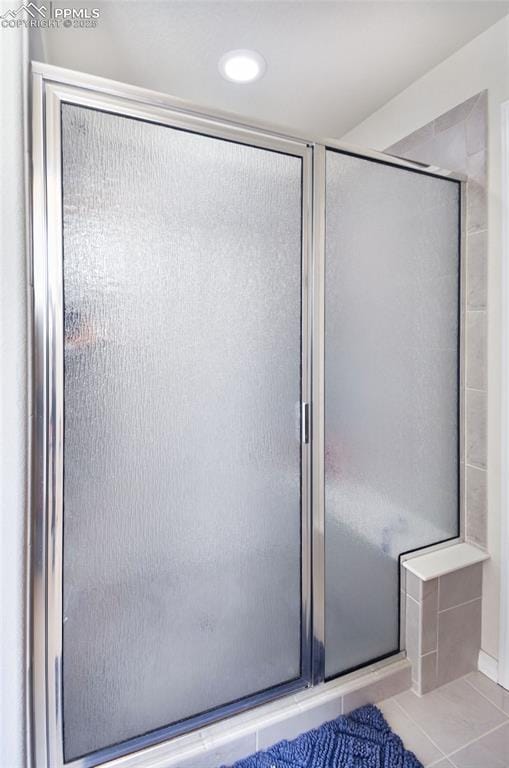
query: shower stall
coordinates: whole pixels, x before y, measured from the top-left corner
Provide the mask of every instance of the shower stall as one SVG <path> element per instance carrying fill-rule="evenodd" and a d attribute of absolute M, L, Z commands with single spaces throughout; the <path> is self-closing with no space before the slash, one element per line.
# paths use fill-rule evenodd
<path fill-rule="evenodd" d="M 405 553 L 460 536 L 461 278 L 462 181 L 453 174 L 372 152 L 363 154 L 326 141 L 251 124 L 152 92 L 48 66 L 33 64 L 33 332 L 32 519 L 30 685 L 32 745 L 37 767 L 121 765 L 123 756 L 401 652 L 399 621 L 399 559 Z"/>

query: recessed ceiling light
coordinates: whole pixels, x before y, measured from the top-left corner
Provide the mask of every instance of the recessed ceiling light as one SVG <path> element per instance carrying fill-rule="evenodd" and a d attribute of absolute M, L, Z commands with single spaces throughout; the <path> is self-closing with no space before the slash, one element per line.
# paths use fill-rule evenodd
<path fill-rule="evenodd" d="M 244 49 L 240 49 L 230 51 L 224 54 L 219 61 L 218 67 L 221 74 L 224 78 L 232 82 L 244 84 L 252 82 L 260 78 L 264 74 L 266 67 L 265 61 L 261 55 L 255 51 Z"/>

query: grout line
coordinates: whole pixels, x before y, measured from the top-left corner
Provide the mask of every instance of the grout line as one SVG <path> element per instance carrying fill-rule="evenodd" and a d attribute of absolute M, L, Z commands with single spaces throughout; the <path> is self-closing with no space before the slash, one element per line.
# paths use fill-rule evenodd
<path fill-rule="evenodd" d="M 467 742 L 460 747 L 449 753 L 445 756 L 449 759 L 453 756 L 467 747 L 472 745 L 501 728 L 507 725 L 507 721 L 498 725 L 479 736 Z"/>
<path fill-rule="evenodd" d="M 433 768 L 436 766 L 440 765 L 441 762 L 445 760 L 446 761 L 452 766 L 453 764 L 448 761 L 448 759 L 445 755 L 441 755 L 443 756 L 439 758 L 426 766 L 424 767 L 427 768 Z M 456 766 L 453 767 L 456 768 Z"/>
<path fill-rule="evenodd" d="M 508 724 L 509 720 L 509 714 L 495 704 L 483 693 L 470 682 L 466 675 L 447 684 L 450 685 L 455 682 L 464 681 L 478 694 L 491 704 L 505 716 L 506 720 L 475 738 L 467 742 L 460 747 L 446 754 L 428 733 L 414 718 L 396 698 L 399 694 L 391 698 L 409 719 L 428 739 L 438 750 L 443 755 L 426 768 L 431 768 L 445 757 L 456 754 L 458 752 L 502 727 Z M 416 698 L 421 698 L 411 690 Z"/>
<path fill-rule="evenodd" d="M 465 467 L 474 468 L 478 470 L 485 471 L 483 472 L 487 473 L 487 469 L 485 467 L 481 467 L 477 465 L 468 463 L 465 463 Z"/>
<path fill-rule="evenodd" d="M 477 149 L 473 152 L 467 152 L 467 159 L 475 157 L 482 154 L 485 155 L 487 154 L 487 150 L 485 144 L 481 149 Z"/>
<path fill-rule="evenodd" d="M 443 756 L 426 768 L 430 768 L 440 762 L 445 756 L 448 760 L 449 757 L 456 754 L 466 747 L 471 745 L 506 725 L 509 721 L 508 719 L 475 738 L 463 744 L 463 745 L 449 753 L 445 753 L 428 733 L 419 724 L 401 704 L 395 698 L 394 700 L 396 703 L 404 713 L 411 721 L 428 739 L 438 750 Z M 469 684 L 471 688 L 473 688 L 488 701 L 491 701 L 478 691 L 470 684 Z M 464 676 L 463 678 L 458 678 L 458 680 L 463 680 L 468 683 Z M 505 711 L 503 714 L 507 717 Z"/>
<path fill-rule="evenodd" d="M 487 466 L 485 465 L 475 464 L 471 462 L 469 462 L 465 465 L 467 466 L 487 472 Z"/>
<path fill-rule="evenodd" d="M 454 609 L 458 607 L 461 607 L 475 602 L 482 599 L 482 595 L 479 596 L 463 602 L 438 611 L 438 614 L 444 613 Z"/>
<path fill-rule="evenodd" d="M 502 713 L 509 719 L 509 713 L 504 710 L 496 704 L 483 692 L 479 689 L 471 682 L 465 677 L 464 679 L 466 683 L 491 704 Z M 493 684 L 497 685 L 496 683 Z"/>
<path fill-rule="evenodd" d="M 475 230 L 469 233 L 468 232 L 465 234 L 472 236 L 472 235 L 483 234 L 488 232 L 488 228 L 486 226 L 486 228 Z"/>
<path fill-rule="evenodd" d="M 442 749 L 438 745 L 429 735 L 425 730 L 396 699 L 393 699 L 397 705 L 407 717 L 424 735 L 433 745 L 439 752 L 441 756 L 438 760 L 442 760 L 446 756 Z"/>

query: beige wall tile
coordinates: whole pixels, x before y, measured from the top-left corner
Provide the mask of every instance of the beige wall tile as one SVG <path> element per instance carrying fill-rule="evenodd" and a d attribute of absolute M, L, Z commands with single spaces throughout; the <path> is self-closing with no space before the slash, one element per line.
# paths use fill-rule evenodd
<path fill-rule="evenodd" d="M 470 309 L 485 309 L 487 296 L 487 231 L 478 231 L 467 235 L 466 247 L 467 253 L 467 307 Z"/>
<path fill-rule="evenodd" d="M 485 309 L 487 296 L 487 231 L 479 231 L 467 235 L 467 307 L 470 309 Z"/>
<path fill-rule="evenodd" d="M 205 741 L 207 749 L 207 755 L 199 759 L 189 760 L 188 763 L 182 763 L 182 768 L 189 766 L 189 768 L 216 768 L 221 765 L 229 765 L 236 761 L 248 756 L 256 751 L 256 734 L 247 734 L 231 740 L 224 740 L 220 741 L 216 740 Z"/>
<path fill-rule="evenodd" d="M 420 621 L 420 604 L 407 594 L 406 601 L 406 648 L 407 656 L 412 664 L 412 679 L 417 681 L 417 665 L 420 654 L 420 636 L 421 632 Z"/>
<path fill-rule="evenodd" d="M 258 734 L 258 749 L 266 749 L 284 739 L 290 740 L 295 738 L 306 729 L 306 724 L 308 721 L 308 713 L 300 712 L 294 716 L 272 722 L 259 729 Z"/>
<path fill-rule="evenodd" d="M 428 141 L 412 151 L 413 159 L 432 165 L 436 165 L 442 168 L 462 173 L 466 173 L 467 169 L 467 156 L 465 128 L 464 124 L 459 123 L 442 132 Z"/>
<path fill-rule="evenodd" d="M 437 649 L 437 622 L 438 600 L 438 578 L 428 582 L 423 582 L 423 598 L 421 606 L 421 637 L 420 654 L 422 655 Z"/>
<path fill-rule="evenodd" d="M 470 113 L 466 121 L 466 145 L 468 155 L 472 155 L 477 153 L 485 148 L 487 144 L 486 128 L 487 126 L 486 112 L 487 108 L 487 93 L 485 91 L 478 95 L 477 101 Z"/>
<path fill-rule="evenodd" d="M 487 229 L 487 215 L 486 192 L 484 185 L 480 184 L 474 180 L 469 180 L 467 184 L 467 232 L 469 233 Z"/>
<path fill-rule="evenodd" d="M 487 548 L 487 474 L 486 470 L 474 467 L 466 466 L 466 539 L 484 548 Z"/>
<path fill-rule="evenodd" d="M 466 394 L 466 458 L 467 464 L 478 466 L 482 468 L 486 468 L 486 394 L 475 390 L 467 389 Z"/>
<path fill-rule="evenodd" d="M 402 590 L 400 593 L 400 649 L 406 649 L 406 592 Z"/>
<path fill-rule="evenodd" d="M 438 589 L 438 578 L 430 579 L 425 581 L 421 581 L 421 598 L 424 602 L 430 596 L 436 593 Z"/>
<path fill-rule="evenodd" d="M 258 749 L 265 749 L 284 739 L 294 739 L 300 734 L 317 727 L 324 723 L 334 719 L 342 714 L 342 699 L 339 697 L 316 707 L 309 708 L 283 720 L 278 720 L 268 724 L 258 731 Z"/>
<path fill-rule="evenodd" d="M 479 389 L 485 389 L 486 385 L 486 369 L 487 351 L 486 328 L 486 311 L 482 310 L 466 312 L 466 337 L 467 341 L 466 360 L 466 386 L 470 388 Z"/>
<path fill-rule="evenodd" d="M 400 567 L 400 589 L 404 592 L 406 592 L 406 578 L 407 570 L 401 564 Z"/>
<path fill-rule="evenodd" d="M 439 610 L 444 610 L 461 604 L 482 596 L 482 563 L 479 563 L 453 572 L 440 577 L 439 596 Z"/>
<path fill-rule="evenodd" d="M 486 149 L 484 149 L 472 155 L 467 158 L 467 174 L 469 178 L 477 182 L 483 186 L 485 186 L 486 178 Z"/>
<path fill-rule="evenodd" d="M 189 756 L 183 755 L 178 758 L 178 761 L 170 760 L 167 765 L 171 768 L 217 768 L 217 766 L 225 764 L 228 765 L 251 754 L 256 751 L 256 735 L 254 733 L 223 741 L 220 743 L 213 740 L 203 740 L 202 748 L 198 750 L 190 751 Z"/>
<path fill-rule="evenodd" d="M 474 670 L 477 666 L 481 635 L 481 597 L 472 602 L 443 611 L 438 614 L 438 650 L 437 681 L 439 686 L 456 679 Z"/>
<path fill-rule="evenodd" d="M 435 131 L 436 134 L 451 127 L 451 126 L 466 120 L 475 106 L 478 100 L 478 95 L 476 95 L 461 103 L 455 107 L 449 110 L 434 121 Z"/>
<path fill-rule="evenodd" d="M 421 656 L 419 663 L 419 678 L 418 689 L 420 694 L 425 694 L 433 690 L 437 687 L 437 651 Z"/>
<path fill-rule="evenodd" d="M 379 680 L 364 688 L 344 694 L 343 701 L 343 711 L 347 713 L 358 707 L 368 703 L 375 703 L 394 696 L 402 691 L 409 689 L 411 684 L 411 672 L 409 666 L 389 675 L 381 676 Z"/>
<path fill-rule="evenodd" d="M 391 154 L 409 159 L 417 159 L 417 157 L 412 157 L 412 154 L 424 143 L 430 140 L 434 134 L 434 126 L 433 122 L 429 123 L 390 147 L 386 151 Z"/>
<path fill-rule="evenodd" d="M 415 601 L 420 602 L 421 598 L 421 587 L 422 581 L 416 575 L 409 571 L 408 570 L 406 577 L 406 591 Z"/>
<path fill-rule="evenodd" d="M 423 581 L 410 571 L 407 571 L 406 580 L 406 591 L 416 601 L 421 602 L 437 591 L 437 579 L 432 579 L 427 581 Z"/>

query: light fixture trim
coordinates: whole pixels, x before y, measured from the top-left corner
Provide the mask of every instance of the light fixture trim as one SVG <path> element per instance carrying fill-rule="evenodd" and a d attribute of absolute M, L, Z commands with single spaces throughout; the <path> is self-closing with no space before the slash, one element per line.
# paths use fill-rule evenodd
<path fill-rule="evenodd" d="M 266 69 L 266 63 L 263 57 L 256 51 L 248 49 L 235 49 L 227 52 L 220 58 L 218 65 L 219 71 L 223 78 L 230 82 L 238 84 L 246 84 L 254 82 L 262 77 Z"/>

